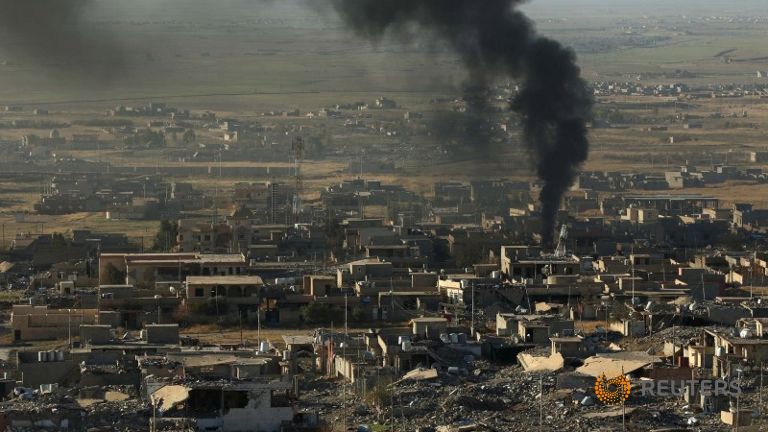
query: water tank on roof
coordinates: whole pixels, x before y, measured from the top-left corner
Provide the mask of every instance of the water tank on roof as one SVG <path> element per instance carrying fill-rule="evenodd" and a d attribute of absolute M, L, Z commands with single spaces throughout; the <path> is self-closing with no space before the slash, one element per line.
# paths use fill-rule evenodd
<path fill-rule="evenodd" d="M 459 341 L 458 334 L 456 333 L 451 333 L 449 336 L 452 344 L 457 344 Z"/>
<path fill-rule="evenodd" d="M 402 335 L 398 337 L 398 344 L 402 345 L 404 342 L 409 341 L 411 340 L 409 336 L 402 336 Z"/>
<path fill-rule="evenodd" d="M 467 342 L 467 334 L 463 333 L 459 333 L 458 336 L 458 343 L 462 344 L 466 344 Z"/>
<path fill-rule="evenodd" d="M 64 360 L 64 351 L 57 351 L 55 352 L 56 356 L 56 361 L 59 362 L 63 362 Z"/>
<path fill-rule="evenodd" d="M 443 343 L 448 344 L 450 343 L 450 338 L 448 334 L 444 333 L 439 335 L 440 339 Z"/>
<path fill-rule="evenodd" d="M 412 344 L 410 340 L 404 340 L 401 345 L 402 351 L 407 352 L 411 350 L 412 346 Z"/>
<path fill-rule="evenodd" d="M 265 341 L 262 341 L 259 346 L 259 352 L 261 353 L 265 353 L 269 352 L 270 345 L 269 347 L 269 342 Z"/>
<path fill-rule="evenodd" d="M 37 351 L 38 362 L 46 362 L 47 360 L 47 355 L 45 351 L 39 351 L 38 353 Z"/>
<path fill-rule="evenodd" d="M 491 278 L 494 279 L 501 279 L 501 272 L 499 271 L 494 271 L 492 272 L 491 273 Z"/>
<path fill-rule="evenodd" d="M 747 339 L 753 337 L 753 333 L 751 329 L 747 328 L 745 328 L 741 330 L 739 334 L 739 337 L 743 339 Z"/>

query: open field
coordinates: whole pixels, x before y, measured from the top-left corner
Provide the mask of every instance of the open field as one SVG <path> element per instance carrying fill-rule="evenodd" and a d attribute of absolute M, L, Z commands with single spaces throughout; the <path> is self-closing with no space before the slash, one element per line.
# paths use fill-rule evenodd
<path fill-rule="evenodd" d="M 266 108 L 319 107 L 342 99 L 363 99 L 386 94 L 410 104 L 429 95 L 455 91 L 465 77 L 456 58 L 441 48 L 414 44 L 404 48 L 396 41 L 386 40 L 374 45 L 356 40 L 330 15 L 295 6 L 295 2 L 285 1 L 269 7 L 243 3 L 240 8 L 220 8 L 201 1 L 184 2 L 182 7 L 175 7 L 179 0 L 141 1 L 126 4 L 104 0 L 92 15 L 116 34 L 131 34 L 120 43 L 126 65 L 124 72 L 82 85 L 77 78 L 59 74 L 56 79 L 24 57 L 0 47 L 0 58 L 7 61 L 0 69 L 0 81 L 15 84 L 0 86 L 0 100 L 4 103 L 44 104 L 80 101 L 94 102 L 66 104 L 62 107 L 107 107 L 130 98 L 171 100 L 196 109 L 208 109 L 241 114 Z M 570 19 L 563 19 L 549 0 L 537 0 L 529 5 L 541 33 L 575 46 L 587 79 L 595 80 L 641 73 L 668 73 L 685 69 L 695 74 L 693 80 L 746 82 L 755 81 L 755 71 L 765 67 L 764 35 L 766 23 L 690 18 L 663 13 L 670 7 L 660 4 L 658 15 L 648 15 L 628 5 L 586 8 Z M 716 54 L 733 48 L 733 63 L 724 63 Z M 734 6 L 732 14 L 748 17 L 750 8 Z M 708 17 L 697 4 L 701 17 Z"/>
<path fill-rule="evenodd" d="M 129 239 L 138 244 L 144 244 L 146 248 L 151 248 L 159 225 L 159 221 L 142 221 L 110 220 L 106 219 L 103 213 L 79 213 L 67 215 L 25 215 L 22 221 L 17 221 L 14 216 L 0 213 L 0 225 L 2 225 L 5 236 L 3 243 L 8 247 L 16 233 L 27 233 L 32 234 L 69 233 L 74 230 L 90 230 L 97 233 L 124 233 Z"/>

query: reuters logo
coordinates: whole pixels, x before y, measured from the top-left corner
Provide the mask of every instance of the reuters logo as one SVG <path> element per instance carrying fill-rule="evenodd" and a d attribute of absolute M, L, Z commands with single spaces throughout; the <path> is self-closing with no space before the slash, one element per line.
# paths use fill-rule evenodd
<path fill-rule="evenodd" d="M 631 383 L 623 374 L 611 379 L 607 379 L 604 373 L 597 378 L 595 385 L 595 392 L 598 399 L 605 404 L 609 405 L 622 403 L 629 398 L 631 390 Z"/>

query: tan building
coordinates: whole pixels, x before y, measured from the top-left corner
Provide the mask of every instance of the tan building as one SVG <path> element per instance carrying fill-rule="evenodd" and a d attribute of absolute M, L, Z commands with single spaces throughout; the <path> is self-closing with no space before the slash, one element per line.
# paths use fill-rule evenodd
<path fill-rule="evenodd" d="M 303 285 L 304 293 L 308 294 L 314 297 L 324 297 L 337 295 L 341 295 L 342 293 L 338 285 L 336 276 L 318 275 L 306 275 L 303 279 Z"/>
<path fill-rule="evenodd" d="M 189 276 L 230 276 L 244 274 L 247 267 L 247 262 L 244 254 L 213 254 L 191 253 L 151 253 L 129 254 L 117 253 L 119 254 L 101 254 L 99 258 L 99 285 L 123 284 L 132 285 L 138 288 L 155 288 L 156 283 L 170 283 L 179 284 Z"/>
<path fill-rule="evenodd" d="M 50 309 L 46 306 L 14 305 L 11 314 L 11 325 L 14 341 L 54 340 L 77 336 L 81 324 L 89 325 L 96 324 L 98 320 L 98 309 Z"/>
<path fill-rule="evenodd" d="M 260 293 L 264 286 L 263 280 L 257 276 L 189 276 L 186 281 L 186 294 L 188 303 L 193 303 L 206 302 L 217 297 L 225 301 L 229 304 L 258 304 L 260 300 Z"/>

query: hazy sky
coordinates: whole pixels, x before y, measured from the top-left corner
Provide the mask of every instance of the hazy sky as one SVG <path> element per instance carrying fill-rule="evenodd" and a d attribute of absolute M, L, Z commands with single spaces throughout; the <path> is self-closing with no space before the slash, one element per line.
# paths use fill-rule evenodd
<path fill-rule="evenodd" d="M 613 16 L 625 14 L 638 15 L 686 15 L 719 14 L 728 15 L 760 13 L 768 15 L 767 0 L 578 0 L 530 0 L 522 9 L 534 16 L 582 16 L 586 15 Z M 278 10 L 283 13 L 290 13 L 297 7 L 303 9 L 303 14 L 312 14 L 317 13 L 304 6 L 313 0 L 279 0 L 271 2 L 260 0 L 97 0 L 102 5 L 108 5 L 111 12 L 118 10 L 137 17 L 147 14 L 159 19 L 166 18 L 171 20 L 175 16 L 186 17 L 200 13 L 211 18 L 231 16 L 243 13 L 249 15 L 255 11 L 274 13 Z"/>
<path fill-rule="evenodd" d="M 677 0 L 673 1 L 665 0 L 532 0 L 522 8 L 535 16 L 561 15 L 566 16 L 570 14 L 581 16 L 590 15 L 620 15 L 628 13 L 635 15 L 639 14 L 652 15 L 705 15 L 744 15 L 748 13 L 758 13 L 768 15 L 768 8 L 765 0 Z"/>

